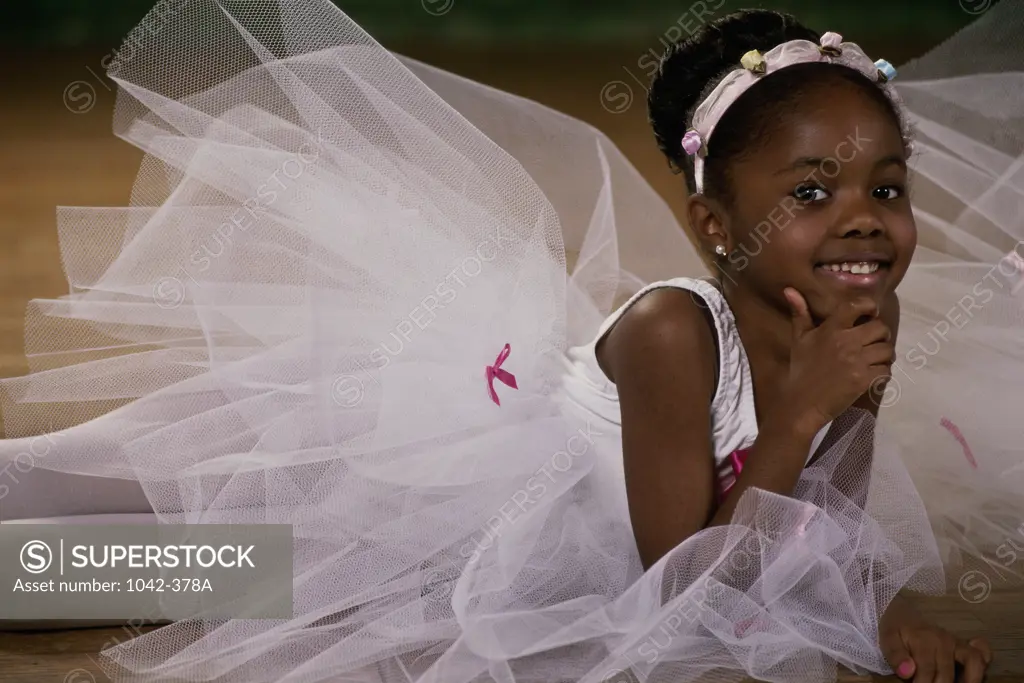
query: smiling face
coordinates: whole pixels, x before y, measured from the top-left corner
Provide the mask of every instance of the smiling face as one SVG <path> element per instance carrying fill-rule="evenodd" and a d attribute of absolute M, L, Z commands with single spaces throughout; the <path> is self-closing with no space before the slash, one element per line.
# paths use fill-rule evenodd
<path fill-rule="evenodd" d="M 905 276 L 916 244 L 916 229 L 907 192 L 907 173 L 904 143 L 892 115 L 852 84 L 834 85 L 811 92 L 799 102 L 799 111 L 780 120 L 762 146 L 730 165 L 729 174 L 736 199 L 723 222 L 731 251 L 725 273 L 740 289 L 768 299 L 772 305 L 787 310 L 782 290 L 792 286 L 803 295 L 816 319 L 826 318 L 839 302 L 867 294 L 881 304 Z"/>

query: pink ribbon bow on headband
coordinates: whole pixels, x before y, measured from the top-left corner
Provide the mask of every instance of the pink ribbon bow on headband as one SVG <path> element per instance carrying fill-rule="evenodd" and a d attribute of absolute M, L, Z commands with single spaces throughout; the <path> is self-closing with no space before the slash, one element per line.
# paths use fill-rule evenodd
<path fill-rule="evenodd" d="M 700 151 L 703 143 L 699 134 L 694 130 L 687 131 L 682 140 L 682 148 L 688 155 L 692 156 L 698 154 Z"/>
<path fill-rule="evenodd" d="M 685 133 L 681 140 L 682 149 L 688 155 L 694 157 L 694 173 L 697 193 L 703 193 L 704 158 L 707 154 L 707 147 L 715 127 L 727 111 L 749 87 L 768 74 L 789 66 L 801 63 L 827 62 L 842 65 L 856 70 L 881 86 L 899 111 L 903 107 L 898 95 L 888 83 L 896 76 L 896 69 L 884 59 L 873 61 L 854 43 L 844 43 L 841 34 L 827 31 L 821 38 L 819 44 L 804 40 L 795 40 L 778 45 L 763 55 L 757 50 L 748 51 L 740 60 L 740 67 L 729 73 L 695 110 L 691 127 Z M 903 130 L 904 137 L 908 138 L 909 131 Z"/>
<path fill-rule="evenodd" d="M 827 32 L 820 38 L 820 49 L 823 53 L 835 56 L 841 56 L 841 46 L 843 39 L 840 34 L 833 32 Z"/>
<path fill-rule="evenodd" d="M 494 383 L 495 379 L 514 389 L 518 389 L 515 376 L 500 367 L 510 354 L 510 345 L 506 343 L 504 347 L 497 357 L 493 366 L 486 366 L 485 376 L 487 380 L 489 393 L 491 398 L 494 403 L 500 406 L 500 401 L 494 387 Z"/>

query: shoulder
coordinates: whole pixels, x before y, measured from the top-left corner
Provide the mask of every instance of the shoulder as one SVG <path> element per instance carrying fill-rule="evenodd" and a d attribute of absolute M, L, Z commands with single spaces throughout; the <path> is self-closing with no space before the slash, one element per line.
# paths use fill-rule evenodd
<path fill-rule="evenodd" d="M 636 300 L 599 343 L 597 349 L 598 361 L 606 375 L 619 386 L 623 380 L 629 382 L 659 370 L 664 377 L 681 369 L 696 370 L 707 367 L 713 382 L 715 375 L 716 344 L 713 321 L 702 298 L 693 292 L 682 288 L 668 286 L 655 289 Z"/>

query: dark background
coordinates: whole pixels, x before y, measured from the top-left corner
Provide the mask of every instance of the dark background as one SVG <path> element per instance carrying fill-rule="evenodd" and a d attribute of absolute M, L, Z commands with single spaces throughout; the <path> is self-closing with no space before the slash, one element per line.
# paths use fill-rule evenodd
<path fill-rule="evenodd" d="M 403 41 L 525 44 L 532 43 L 625 43 L 647 40 L 659 34 L 695 3 L 685 0 L 421 0 L 335 0 L 337 5 L 382 42 Z M 868 35 L 900 42 L 908 39 L 921 45 L 941 39 L 969 21 L 971 14 L 991 4 L 985 0 L 779 0 L 736 2 L 728 0 L 719 12 L 750 6 L 767 7 L 792 12 L 814 28 L 838 30 L 859 38 Z M 153 0 L 32 0 L 13 4 L 5 10 L 0 34 L 7 45 L 57 47 L 72 47 L 116 43 L 154 4 Z"/>

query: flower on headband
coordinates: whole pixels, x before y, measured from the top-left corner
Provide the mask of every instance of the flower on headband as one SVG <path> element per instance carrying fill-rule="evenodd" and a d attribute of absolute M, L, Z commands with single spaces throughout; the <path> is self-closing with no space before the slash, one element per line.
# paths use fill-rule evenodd
<path fill-rule="evenodd" d="M 706 156 L 706 149 L 701 136 L 696 130 L 690 129 L 686 133 L 682 139 L 682 149 L 690 156 L 698 155 L 701 156 Z"/>
<path fill-rule="evenodd" d="M 885 83 L 895 78 L 897 73 L 896 69 L 887 61 L 883 59 L 880 59 L 875 62 L 875 65 L 878 70 L 878 79 L 880 83 Z"/>
<path fill-rule="evenodd" d="M 757 50 L 750 50 L 741 57 L 741 65 L 746 69 L 757 75 L 763 75 L 766 70 L 766 64 L 762 54 Z"/>
<path fill-rule="evenodd" d="M 824 55 L 835 57 L 841 56 L 842 52 L 840 46 L 843 41 L 841 34 L 833 32 L 828 32 L 821 36 L 819 51 Z"/>

